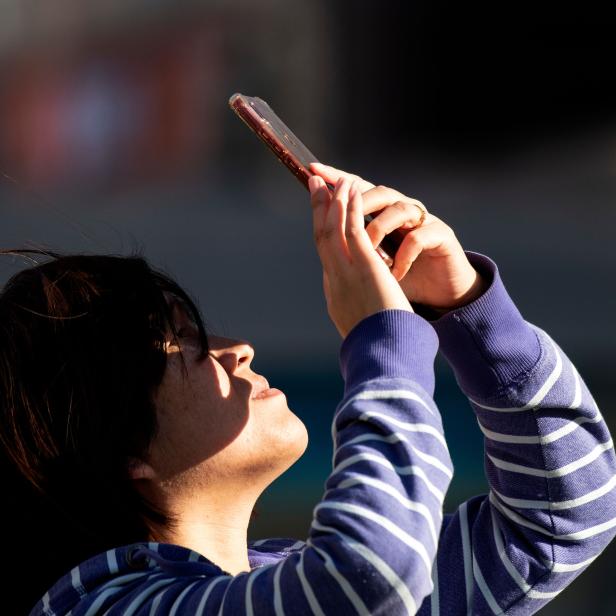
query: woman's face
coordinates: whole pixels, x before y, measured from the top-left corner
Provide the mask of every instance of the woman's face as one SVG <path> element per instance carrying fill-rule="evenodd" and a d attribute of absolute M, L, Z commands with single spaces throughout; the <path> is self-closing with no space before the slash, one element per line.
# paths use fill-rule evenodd
<path fill-rule="evenodd" d="M 209 353 L 201 359 L 197 328 L 179 303 L 174 303 L 173 313 L 179 339 L 177 344 L 171 341 L 167 343 L 167 367 L 162 381 L 155 396 L 158 424 L 158 430 L 149 450 L 148 463 L 156 472 L 159 481 L 178 487 L 187 481 L 190 488 L 216 486 L 232 489 L 249 481 L 263 489 L 297 460 L 306 449 L 308 438 L 304 424 L 288 407 L 285 395 L 278 390 L 270 389 L 264 377 L 253 372 L 250 366 L 255 352 L 246 342 L 208 335 Z M 187 371 L 183 371 L 180 349 Z"/>

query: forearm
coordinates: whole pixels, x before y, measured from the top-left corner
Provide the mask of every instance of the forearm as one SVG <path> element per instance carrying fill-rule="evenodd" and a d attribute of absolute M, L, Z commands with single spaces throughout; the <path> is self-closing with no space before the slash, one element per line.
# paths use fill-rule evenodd
<path fill-rule="evenodd" d="M 476 561 L 472 577 L 483 576 L 483 581 L 500 607 L 514 614 L 517 609 L 534 611 L 559 590 L 605 547 L 614 534 L 616 500 L 613 488 L 616 464 L 609 432 L 590 394 L 570 361 L 546 333 L 525 322 L 504 289 L 494 265 L 483 257 L 470 255 L 471 261 L 492 281 L 489 289 L 476 301 L 433 322 L 444 353 L 454 370 L 460 385 L 469 398 L 486 439 L 486 466 L 491 492 L 487 501 L 476 500 L 464 506 L 469 540 L 478 549 L 472 553 Z"/>
<path fill-rule="evenodd" d="M 443 435 L 440 416 L 432 398 L 434 385 L 433 362 L 436 351 L 436 336 L 422 319 L 408 312 L 394 310 L 382 312 L 366 319 L 352 331 L 341 348 L 341 367 L 345 382 L 345 396 L 336 413 L 333 426 L 334 448 L 334 468 L 326 484 L 327 494 L 316 508 L 313 532 L 328 526 L 328 532 L 312 535 L 309 542 L 316 547 L 322 543 L 330 549 L 338 543 L 332 527 L 349 536 L 390 566 L 395 576 L 410 592 L 417 607 L 431 590 L 430 571 L 437 547 L 437 539 L 442 518 L 442 502 L 452 475 L 451 463 Z M 369 610 L 377 608 L 378 600 Z"/>

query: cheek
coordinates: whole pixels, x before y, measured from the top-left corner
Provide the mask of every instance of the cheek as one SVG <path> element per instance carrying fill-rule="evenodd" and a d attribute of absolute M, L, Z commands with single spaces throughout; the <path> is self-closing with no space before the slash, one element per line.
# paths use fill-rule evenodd
<path fill-rule="evenodd" d="M 208 358 L 208 375 L 201 382 L 208 388 L 210 393 L 214 398 L 219 399 L 221 398 L 228 399 L 231 393 L 231 385 L 230 380 L 226 372 L 222 366 Z"/>
<path fill-rule="evenodd" d="M 249 418 L 248 405 L 237 399 L 238 392 L 234 390 L 224 369 L 209 358 L 200 363 L 188 364 L 188 376 L 184 378 L 180 361 L 176 363 L 174 359 L 168 362 L 168 368 L 156 398 L 159 431 L 152 452 L 158 461 L 161 473 L 168 479 L 203 463 L 234 442 L 245 428 Z"/>

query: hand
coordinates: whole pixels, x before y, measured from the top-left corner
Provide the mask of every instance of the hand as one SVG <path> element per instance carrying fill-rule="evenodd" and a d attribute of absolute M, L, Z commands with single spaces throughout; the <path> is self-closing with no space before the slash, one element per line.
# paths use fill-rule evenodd
<path fill-rule="evenodd" d="M 427 213 L 423 224 L 417 227 L 421 216 L 421 207 L 413 204 L 418 202 L 390 188 L 375 185 L 359 177 L 325 165 L 313 163 L 311 169 L 318 177 L 332 184 L 343 178 L 356 182 L 362 194 L 364 207 L 363 214 L 379 212 L 365 229 L 375 249 L 386 235 L 397 228 L 407 232 L 395 256 L 391 272 L 400 285 L 409 301 L 425 305 L 438 312 L 443 313 L 471 302 L 482 294 L 487 288 L 487 283 L 472 266 L 466 256 L 452 229 L 434 215 Z"/>
<path fill-rule="evenodd" d="M 374 250 L 364 226 L 364 204 L 358 183 L 345 178 L 339 178 L 332 196 L 322 178 L 314 175 L 309 182 L 313 215 L 314 238 L 323 269 L 323 284 L 329 315 L 342 337 L 346 337 L 353 327 L 366 317 L 386 309 L 400 309 L 412 312 L 410 304 L 399 285 L 383 261 Z"/>

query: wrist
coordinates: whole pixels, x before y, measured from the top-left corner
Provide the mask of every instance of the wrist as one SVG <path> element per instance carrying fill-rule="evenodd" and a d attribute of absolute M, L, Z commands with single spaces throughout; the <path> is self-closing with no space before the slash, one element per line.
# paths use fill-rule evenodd
<path fill-rule="evenodd" d="M 480 297 L 486 292 L 490 285 L 490 280 L 483 276 L 474 268 L 469 264 L 470 270 L 467 276 L 467 282 L 461 287 L 466 289 L 445 305 L 435 305 L 412 303 L 413 307 L 418 314 L 429 320 L 437 319 L 451 311 L 468 305 Z"/>
<path fill-rule="evenodd" d="M 341 370 L 345 383 L 345 390 L 349 391 L 359 383 L 382 377 L 411 379 L 417 382 L 432 396 L 434 391 L 434 361 L 438 348 L 438 338 L 433 327 L 424 320 L 405 310 L 393 309 L 379 312 L 364 319 L 351 330 L 343 342 L 340 351 Z"/>
<path fill-rule="evenodd" d="M 444 313 L 468 305 L 483 295 L 490 285 L 490 281 L 485 278 L 474 268 L 469 264 L 472 270 L 469 279 L 472 281 L 465 292 L 464 292 L 450 304 L 445 307 L 434 307 Z"/>

